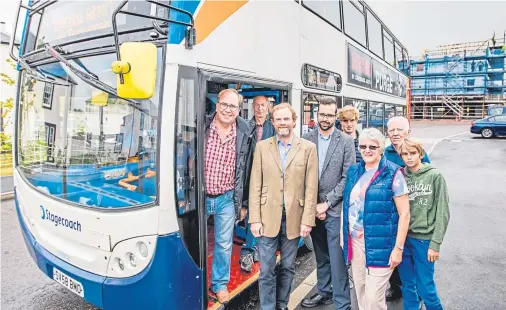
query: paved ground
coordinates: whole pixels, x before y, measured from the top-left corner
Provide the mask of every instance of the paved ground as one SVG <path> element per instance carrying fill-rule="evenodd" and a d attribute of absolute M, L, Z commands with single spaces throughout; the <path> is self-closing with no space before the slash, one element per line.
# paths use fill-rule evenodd
<path fill-rule="evenodd" d="M 492 310 L 505 309 L 506 291 L 506 247 L 506 205 L 503 198 L 506 194 L 506 139 L 487 140 L 466 133 L 440 142 L 431 154 L 432 161 L 445 175 L 450 192 L 451 204 L 451 222 L 441 252 L 441 261 L 437 264 L 436 281 L 445 309 L 463 310 L 468 309 Z M 25 248 L 12 201 L 2 202 L 1 215 L 1 240 L 2 244 L 1 263 L 1 281 L 1 309 L 49 309 L 53 310 L 68 309 L 96 309 L 67 290 L 43 276 L 32 261 Z M 437 141 L 441 138 L 468 131 L 469 125 L 455 127 L 437 124 L 420 126 L 414 123 L 413 134 L 427 141 L 426 150 L 431 147 L 430 141 Z M 296 278 L 293 285 L 294 291 L 313 272 L 315 265 L 312 253 L 302 252 L 297 259 Z M 256 284 L 229 305 L 226 309 L 259 309 L 258 300 L 258 288 Z M 398 302 L 389 304 L 388 310 L 402 309 L 402 305 Z M 315 308 L 321 310 L 331 310 L 332 306 Z M 354 301 L 353 310 L 358 309 Z M 296 309 L 302 309 L 299 305 Z"/>
<path fill-rule="evenodd" d="M 13 190 L 13 177 L 11 176 L 7 176 L 5 177 L 1 177 L 0 182 L 0 193 L 5 193 L 14 191 Z"/>

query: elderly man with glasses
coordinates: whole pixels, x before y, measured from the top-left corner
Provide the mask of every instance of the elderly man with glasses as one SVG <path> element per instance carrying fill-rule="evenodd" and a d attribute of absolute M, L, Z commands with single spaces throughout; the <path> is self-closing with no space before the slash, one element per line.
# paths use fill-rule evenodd
<path fill-rule="evenodd" d="M 225 305 L 229 300 L 227 285 L 230 279 L 230 268 L 232 249 L 234 225 L 236 218 L 242 220 L 246 213 L 242 210 L 247 203 L 249 186 L 245 185 L 246 176 L 250 174 L 252 158 L 250 150 L 253 137 L 253 130 L 247 121 L 238 116 L 242 103 L 242 96 L 234 89 L 225 89 L 219 93 L 216 108 L 216 112 L 209 116 L 206 123 L 205 168 L 206 199 L 207 215 L 214 215 L 214 249 L 212 265 L 211 286 L 211 291 L 215 293 L 219 302 Z"/>
<path fill-rule="evenodd" d="M 411 132 L 409 122 L 405 117 L 399 116 L 390 118 L 387 124 L 388 136 L 392 144 L 385 148 L 385 155 L 386 159 L 404 168 L 405 164 L 401 157 L 399 149 L 405 139 L 409 137 Z M 386 299 L 390 301 L 400 299 L 402 296 L 401 286 L 402 286 L 401 280 L 397 269 L 396 267 L 390 279 L 390 287 L 386 293 Z M 424 155 L 422 159 L 422 163 L 431 163 L 426 151 L 424 151 Z"/>

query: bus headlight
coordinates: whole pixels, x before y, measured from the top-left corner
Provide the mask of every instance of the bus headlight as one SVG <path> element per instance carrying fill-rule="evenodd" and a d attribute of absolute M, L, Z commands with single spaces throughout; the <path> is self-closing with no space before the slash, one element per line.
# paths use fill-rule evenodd
<path fill-rule="evenodd" d="M 137 243 L 138 249 L 139 252 L 142 257 L 147 257 L 148 255 L 148 250 L 147 245 L 143 242 L 142 241 Z"/>
<path fill-rule="evenodd" d="M 137 265 L 137 261 L 134 254 L 132 253 L 128 253 L 127 255 L 129 259 L 130 263 L 132 267 L 136 267 Z"/>
<path fill-rule="evenodd" d="M 124 270 L 124 266 L 123 261 L 119 258 L 114 259 L 116 260 L 116 263 L 120 270 L 122 271 Z"/>
<path fill-rule="evenodd" d="M 158 236 L 156 234 L 151 236 L 145 236 L 127 239 L 117 243 L 113 248 L 110 258 L 107 273 L 107 277 L 116 278 L 124 278 L 133 276 L 142 272 L 150 263 L 154 255 Z"/>

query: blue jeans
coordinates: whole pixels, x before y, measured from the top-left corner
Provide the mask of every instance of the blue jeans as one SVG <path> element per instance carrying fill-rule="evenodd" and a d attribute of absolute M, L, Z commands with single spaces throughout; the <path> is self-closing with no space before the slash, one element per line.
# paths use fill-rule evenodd
<path fill-rule="evenodd" d="M 214 198 L 206 197 L 207 216 L 214 215 L 214 232 L 215 242 L 212 263 L 211 286 L 211 290 L 216 293 L 217 292 L 227 290 L 227 285 L 230 279 L 230 266 L 233 241 L 233 233 L 235 217 L 235 210 L 232 190 Z"/>
<path fill-rule="evenodd" d="M 402 283 L 402 291 L 404 299 L 404 310 L 419 310 L 419 296 L 420 296 L 427 310 L 442 310 L 443 308 L 437 293 L 434 278 L 434 269 L 435 263 L 429 262 L 427 257 L 429 248 L 430 240 L 423 240 L 407 237 L 405 243 L 401 265 L 398 266 L 400 276 Z"/>

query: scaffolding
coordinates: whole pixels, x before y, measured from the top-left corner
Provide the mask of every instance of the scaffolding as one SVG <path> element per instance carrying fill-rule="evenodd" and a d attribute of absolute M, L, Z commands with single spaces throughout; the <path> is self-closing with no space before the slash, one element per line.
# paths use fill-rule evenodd
<path fill-rule="evenodd" d="M 482 118 L 486 115 L 487 107 L 492 104 L 506 104 L 506 38 L 494 38 L 482 41 L 443 45 L 434 50 L 426 50 L 423 56 L 418 58 L 412 58 L 410 65 L 411 85 L 411 117 L 415 119 L 467 118 L 472 119 Z"/>

